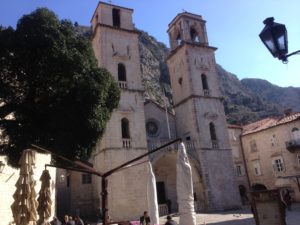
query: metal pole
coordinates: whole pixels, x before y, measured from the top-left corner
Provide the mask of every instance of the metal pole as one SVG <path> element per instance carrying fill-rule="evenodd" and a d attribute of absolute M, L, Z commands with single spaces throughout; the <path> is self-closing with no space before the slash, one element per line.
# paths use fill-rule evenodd
<path fill-rule="evenodd" d="M 102 199 L 102 224 L 104 225 L 108 225 L 108 216 L 107 211 L 108 213 L 107 204 L 107 194 L 108 196 L 107 187 L 107 181 L 106 177 L 102 177 L 102 193 L 101 191 Z"/>
<path fill-rule="evenodd" d="M 171 139 L 171 135 L 169 122 L 168 113 L 166 101 L 165 97 L 163 97 L 165 108 L 166 120 L 167 124 L 168 134 L 169 139 Z"/>

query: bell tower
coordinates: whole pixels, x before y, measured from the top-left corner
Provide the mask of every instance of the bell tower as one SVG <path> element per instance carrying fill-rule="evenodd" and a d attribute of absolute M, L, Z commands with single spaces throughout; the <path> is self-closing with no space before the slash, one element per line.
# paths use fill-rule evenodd
<path fill-rule="evenodd" d="M 138 39 L 139 33 L 135 28 L 132 21 L 132 16 L 133 10 L 128 8 L 118 6 L 102 2 L 100 2 L 95 11 L 91 21 L 93 34 L 92 35 L 92 43 L 95 55 L 99 66 L 106 68 L 113 76 L 118 84 L 121 91 L 121 97 L 118 108 L 112 114 L 110 121 L 107 123 L 105 133 L 97 147 L 93 159 L 93 164 L 96 169 L 102 172 L 110 170 L 126 162 L 147 152 L 147 147 L 144 110 L 143 93 L 144 92 L 141 79 L 140 62 Z M 144 163 L 132 168 L 128 168 L 114 174 L 108 178 L 108 214 L 114 221 L 118 221 L 139 218 L 142 212 L 148 209 L 147 195 L 144 193 L 147 188 L 147 179 L 148 175 L 147 164 Z M 93 183 L 95 207 L 100 207 L 101 193 L 101 182 L 98 180 Z"/>
<path fill-rule="evenodd" d="M 176 127 L 178 136 L 193 142 L 195 148 L 189 154 L 198 165 L 201 179 L 200 181 L 202 190 L 193 190 L 197 193 L 201 193 L 204 209 L 208 211 L 215 210 L 223 210 L 240 206 L 239 194 L 235 181 L 231 150 L 227 131 L 227 127 L 223 104 L 223 99 L 220 92 L 214 52 L 217 48 L 209 46 L 204 19 L 199 15 L 186 12 L 177 15 L 171 22 L 168 29 L 171 51 L 167 59 L 173 94 L 174 105 L 176 120 Z"/>

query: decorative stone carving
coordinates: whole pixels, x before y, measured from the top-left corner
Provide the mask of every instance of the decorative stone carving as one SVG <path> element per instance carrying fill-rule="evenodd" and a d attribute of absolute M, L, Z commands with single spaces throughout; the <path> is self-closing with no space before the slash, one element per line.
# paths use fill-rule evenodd
<path fill-rule="evenodd" d="M 205 114 L 204 112 L 204 117 L 211 120 L 216 120 L 218 118 L 218 114 L 210 112 L 206 112 Z"/>
<path fill-rule="evenodd" d="M 210 66 L 210 63 L 208 58 L 207 57 L 203 57 L 200 55 L 198 56 L 196 56 L 194 60 L 194 63 L 197 69 L 200 69 L 209 70 Z"/>

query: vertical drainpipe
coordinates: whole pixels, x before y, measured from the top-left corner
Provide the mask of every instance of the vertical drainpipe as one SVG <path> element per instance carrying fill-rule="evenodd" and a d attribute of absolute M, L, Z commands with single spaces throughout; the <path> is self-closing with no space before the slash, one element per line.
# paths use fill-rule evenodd
<path fill-rule="evenodd" d="M 242 137 L 242 132 L 241 135 L 239 137 L 240 142 L 241 146 L 242 155 L 244 163 L 244 166 L 246 174 L 248 186 L 249 192 L 251 189 L 251 184 L 250 186 L 251 182 L 250 181 L 248 169 L 245 155 L 243 146 Z M 243 132 L 243 129 L 242 130 Z"/>

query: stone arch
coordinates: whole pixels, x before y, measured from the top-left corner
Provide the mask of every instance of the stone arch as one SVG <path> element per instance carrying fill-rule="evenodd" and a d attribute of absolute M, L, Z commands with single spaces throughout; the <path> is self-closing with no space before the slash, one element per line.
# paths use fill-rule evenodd
<path fill-rule="evenodd" d="M 267 190 L 267 187 L 263 184 L 258 183 L 253 185 L 252 184 L 251 189 L 254 191 L 258 191 Z"/>
<path fill-rule="evenodd" d="M 196 43 L 200 43 L 200 38 L 198 33 L 194 27 L 192 27 L 194 26 L 190 27 L 190 38 L 192 42 Z"/>
<path fill-rule="evenodd" d="M 178 32 L 176 36 L 176 40 L 175 38 L 177 46 L 179 46 L 180 45 L 182 41 L 182 37 L 180 32 Z"/>
<path fill-rule="evenodd" d="M 176 171 L 177 151 L 173 150 L 166 151 L 162 150 L 163 152 L 152 159 L 151 163 L 152 163 L 155 176 L 156 177 L 158 202 L 161 205 L 166 205 L 170 209 L 169 213 L 178 211 L 177 197 L 176 186 Z M 200 166 L 196 160 L 189 156 L 189 159 L 192 169 L 193 186 L 195 195 L 197 199 L 194 203 L 196 211 L 202 211 L 204 208 L 204 200 L 202 182 L 200 174 Z"/>
<path fill-rule="evenodd" d="M 121 20 L 120 19 L 120 9 L 114 8 L 112 10 L 112 14 L 113 26 L 116 27 L 120 27 Z"/>

